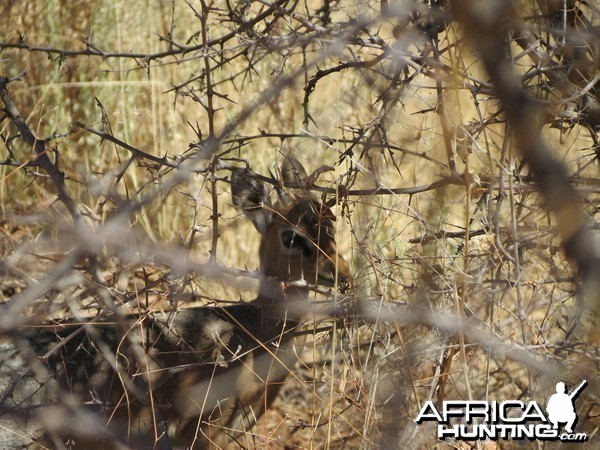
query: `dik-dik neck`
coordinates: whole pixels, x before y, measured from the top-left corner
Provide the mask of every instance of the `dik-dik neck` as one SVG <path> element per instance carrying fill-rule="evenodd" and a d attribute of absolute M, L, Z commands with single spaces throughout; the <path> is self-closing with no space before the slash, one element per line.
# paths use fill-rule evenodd
<path fill-rule="evenodd" d="M 252 303 L 256 305 L 262 305 L 282 319 L 298 322 L 306 310 L 307 299 L 309 294 L 307 287 L 301 286 L 302 282 L 300 280 L 297 287 L 294 282 L 284 282 L 265 277 L 261 280 L 259 294 Z"/>

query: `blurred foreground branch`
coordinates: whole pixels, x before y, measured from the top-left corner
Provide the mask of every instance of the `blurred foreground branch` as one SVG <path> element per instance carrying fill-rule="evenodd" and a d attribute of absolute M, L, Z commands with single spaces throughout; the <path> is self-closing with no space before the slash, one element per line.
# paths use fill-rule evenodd
<path fill-rule="evenodd" d="M 591 308 L 595 308 L 597 317 L 600 312 L 600 249 L 588 227 L 587 219 L 581 212 L 579 196 L 570 183 L 566 169 L 562 163 L 554 157 L 548 145 L 540 135 L 544 108 L 524 90 L 515 74 L 511 60 L 507 57 L 509 50 L 507 38 L 508 26 L 516 13 L 512 2 L 505 0 L 481 1 L 458 0 L 453 2 L 453 11 L 464 28 L 466 35 L 481 57 L 484 65 L 492 80 L 498 97 L 502 103 L 508 122 L 516 141 L 516 147 L 531 170 L 543 196 L 546 207 L 555 215 L 558 233 L 562 241 L 566 255 L 576 262 L 583 279 L 583 293 Z"/>

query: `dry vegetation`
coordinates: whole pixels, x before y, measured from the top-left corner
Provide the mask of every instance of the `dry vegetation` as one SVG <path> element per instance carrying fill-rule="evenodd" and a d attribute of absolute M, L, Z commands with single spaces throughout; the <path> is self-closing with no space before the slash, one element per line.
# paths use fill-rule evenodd
<path fill-rule="evenodd" d="M 2 86 L 3 109 L 9 98 L 39 142 L 27 138 L 13 114 L 0 114 L 0 253 L 1 334 L 9 340 L 22 328 L 65 316 L 91 317 L 118 308 L 142 311 L 224 303 L 253 298 L 256 281 L 258 235 L 232 208 L 229 181 L 232 166 L 248 164 L 263 176 L 283 155 L 293 154 L 311 171 L 328 166 L 313 184 L 314 193 L 335 192 L 339 248 L 351 265 L 356 285 L 351 301 L 316 296 L 305 322 L 310 344 L 298 350 L 300 363 L 272 409 L 260 420 L 248 448 L 423 448 L 484 446 L 478 443 L 438 442 L 433 427 L 413 423 L 422 402 L 431 399 L 547 400 L 558 379 L 572 386 L 587 378 L 589 385 L 577 400 L 578 430 L 588 432 L 590 448 L 598 446 L 600 353 L 597 321 L 600 302 L 598 252 L 591 243 L 598 238 L 600 87 L 600 13 L 596 2 L 537 0 L 518 2 L 510 12 L 504 2 L 280 0 L 234 1 L 7 0 L 0 5 L 0 75 L 12 81 Z M 558 443 L 501 441 L 489 447 L 558 447 Z"/>

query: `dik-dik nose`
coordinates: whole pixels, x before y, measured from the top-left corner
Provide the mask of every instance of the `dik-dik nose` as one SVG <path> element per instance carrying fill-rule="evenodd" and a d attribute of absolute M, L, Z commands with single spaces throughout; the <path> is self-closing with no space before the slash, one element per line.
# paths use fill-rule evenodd
<path fill-rule="evenodd" d="M 352 277 L 348 263 L 342 255 L 338 253 L 337 248 L 332 242 L 329 251 L 319 258 L 318 271 L 318 278 L 321 284 L 329 286 L 336 286 L 341 292 L 345 293 L 351 290 L 353 283 Z"/>

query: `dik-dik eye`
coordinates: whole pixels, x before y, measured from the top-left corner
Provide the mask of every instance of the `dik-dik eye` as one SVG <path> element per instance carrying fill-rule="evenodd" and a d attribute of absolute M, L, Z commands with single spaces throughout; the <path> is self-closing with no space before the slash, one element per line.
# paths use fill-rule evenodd
<path fill-rule="evenodd" d="M 314 252 L 311 243 L 305 238 L 296 232 L 292 229 L 286 229 L 281 232 L 281 240 L 284 247 L 290 250 L 290 253 L 297 254 L 301 254 L 306 257 L 312 257 Z"/>

